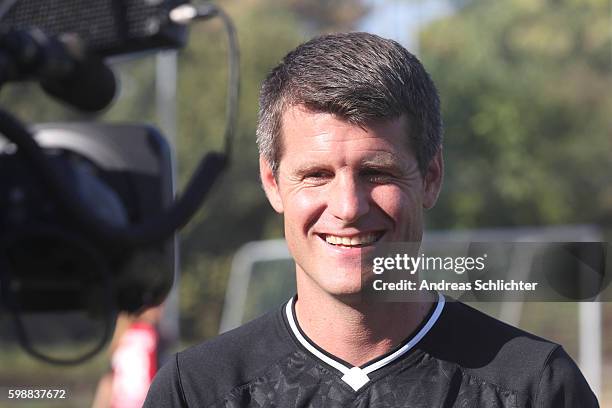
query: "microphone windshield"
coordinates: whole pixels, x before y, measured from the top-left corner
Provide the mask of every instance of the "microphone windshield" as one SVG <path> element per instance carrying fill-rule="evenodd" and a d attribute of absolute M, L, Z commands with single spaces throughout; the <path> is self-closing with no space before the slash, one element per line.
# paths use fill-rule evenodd
<path fill-rule="evenodd" d="M 40 81 L 41 86 L 46 93 L 82 111 L 94 113 L 102 110 L 109 106 L 113 101 L 116 93 L 117 87 L 115 76 L 111 68 L 106 65 L 99 57 L 89 56 L 76 64 L 74 70 L 69 75 L 64 78 L 58 79 L 47 78 Z"/>

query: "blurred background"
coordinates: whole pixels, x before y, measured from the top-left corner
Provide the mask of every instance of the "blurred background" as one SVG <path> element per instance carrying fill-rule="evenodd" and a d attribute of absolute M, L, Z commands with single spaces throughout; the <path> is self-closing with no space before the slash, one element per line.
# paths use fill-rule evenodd
<path fill-rule="evenodd" d="M 367 31 L 397 40 L 420 58 L 440 90 L 445 126 L 445 182 L 437 206 L 427 214 L 427 230 L 445 231 L 586 226 L 608 243 L 612 237 L 612 3 L 608 0 L 507 0 L 503 1 L 463 0 L 229 0 L 216 2 L 235 20 L 241 52 L 241 80 L 240 113 L 232 164 L 197 215 L 180 233 L 180 276 L 167 317 L 181 336 L 167 350 L 176 351 L 216 335 L 220 329 L 231 267 L 236 252 L 248 242 L 282 238 L 282 220 L 271 210 L 259 185 L 255 136 L 259 85 L 268 72 L 291 48 L 319 33 L 353 30 Z M 122 85 L 119 99 L 100 119 L 105 120 L 155 123 L 174 144 L 178 167 L 179 191 L 204 152 L 221 147 L 224 126 L 227 71 L 225 38 L 220 22 L 193 25 L 186 49 L 113 63 Z M 71 398 L 56 406 L 81 407 L 90 405 L 99 379 L 108 368 L 108 352 L 78 367 L 55 367 L 35 361 L 10 342 L 0 347 L 0 386 L 56 385 L 71 389 Z M 579 305 L 568 303 L 525 304 L 515 322 L 524 329 L 562 344 L 579 361 Z M 0 93 L 0 103 L 29 122 L 82 119 L 78 115 L 45 97 L 37 86 L 9 85 Z M 601 303 L 601 375 L 598 386 L 601 406 L 612 406 L 612 304 Z M 271 298 L 261 292 L 259 306 L 248 300 L 245 320 L 285 300 L 284 293 L 291 290 L 291 281 L 255 279 L 279 298 Z M 291 264 L 283 260 L 281 243 L 280 256 L 261 260 L 274 263 L 279 271 L 291 270 Z M 494 314 L 490 305 L 475 305 Z M 249 292 L 252 297 L 261 289 L 251 288 Z"/>

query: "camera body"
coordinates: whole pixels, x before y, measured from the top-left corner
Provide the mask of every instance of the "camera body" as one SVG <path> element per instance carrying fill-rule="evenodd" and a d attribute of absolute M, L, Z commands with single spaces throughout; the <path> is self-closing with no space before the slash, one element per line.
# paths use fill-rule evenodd
<path fill-rule="evenodd" d="M 0 4 L 0 87 L 10 81 L 37 80 L 46 93 L 84 112 L 100 112 L 114 101 L 117 86 L 114 74 L 104 60 L 117 55 L 183 47 L 187 38 L 187 22 L 218 16 L 223 20 L 229 39 L 228 65 L 229 69 L 228 96 L 224 152 L 208 152 L 202 159 L 179 197 L 174 197 L 172 153 L 164 137 L 153 127 L 141 124 L 77 123 L 55 123 L 29 126 L 0 108 L 0 308 L 12 315 L 17 339 L 29 353 L 45 361 L 61 364 L 78 364 L 101 350 L 111 332 L 117 311 L 137 313 L 164 300 L 174 282 L 176 259 L 176 231 L 186 224 L 200 207 L 217 178 L 227 166 L 238 103 L 238 48 L 233 24 L 225 13 L 210 3 L 193 6 L 182 0 L 16 0 Z M 76 357 L 56 357 L 42 350 L 48 345 L 66 346 L 65 339 L 76 340 L 87 332 L 101 340 Z M 77 314 L 86 318 L 78 326 L 70 317 Z"/>
<path fill-rule="evenodd" d="M 48 362 L 63 364 L 79 363 L 99 351 L 111 332 L 118 311 L 136 312 L 161 303 L 171 289 L 176 271 L 175 232 L 189 217 L 185 207 L 194 212 L 202 201 L 203 192 L 177 211 L 170 211 L 175 203 L 173 166 L 170 146 L 160 132 L 152 126 L 140 124 L 114 124 L 93 122 L 24 125 L 8 113 L 1 112 L 0 149 L 0 312 L 12 317 L 14 334 L 28 352 Z M 38 80 L 45 92 L 83 111 L 97 112 L 112 103 L 116 90 L 114 75 L 103 59 L 116 56 L 185 46 L 187 39 L 187 25 L 172 23 L 169 12 L 186 0 L 15 0 L 0 4 L 0 86 L 9 81 Z M 87 336 L 100 339 L 77 357 L 56 358 L 42 349 L 55 344 L 82 344 Z"/>
<path fill-rule="evenodd" d="M 11 144 L 5 144 L 0 151 L 0 240 L 5 268 L 5 276 L 10 294 L 6 294 L 21 312 L 48 310 L 72 310 L 89 307 L 92 291 L 107 287 L 109 292 L 100 296 L 111 296 L 117 309 L 134 312 L 143 307 L 160 303 L 171 288 L 174 274 L 174 248 L 172 235 L 164 242 L 136 251 L 127 250 L 90 235 L 67 213 L 59 207 L 45 186 Z M 91 208 L 100 220 L 118 227 L 141 223 L 159 216 L 173 199 L 171 152 L 165 138 L 152 126 L 130 124 L 74 123 L 36 125 L 33 130 L 36 140 L 49 158 L 61 172 L 66 183 L 85 206 Z"/>

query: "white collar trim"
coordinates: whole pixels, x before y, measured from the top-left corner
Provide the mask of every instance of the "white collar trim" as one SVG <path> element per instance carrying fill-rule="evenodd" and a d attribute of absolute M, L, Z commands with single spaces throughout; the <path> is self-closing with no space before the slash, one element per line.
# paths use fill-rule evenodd
<path fill-rule="evenodd" d="M 342 380 L 350 386 L 356 391 L 366 384 L 370 380 L 368 374 L 381 368 L 389 364 L 403 355 L 413 348 L 432 328 L 442 313 L 445 303 L 445 297 L 439 292 L 437 304 L 433 313 L 426 323 L 404 346 L 382 359 L 368 365 L 362 368 L 358 367 L 348 367 L 323 353 L 315 347 L 302 335 L 294 318 L 292 307 L 293 309 L 294 298 L 290 299 L 285 308 L 288 321 L 292 332 L 299 342 L 303 346 L 312 354 L 330 366 L 335 368 L 343 374 Z"/>

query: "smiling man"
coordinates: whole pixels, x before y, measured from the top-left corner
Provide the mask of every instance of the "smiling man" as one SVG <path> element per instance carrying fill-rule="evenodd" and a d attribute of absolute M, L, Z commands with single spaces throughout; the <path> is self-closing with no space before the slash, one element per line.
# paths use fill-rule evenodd
<path fill-rule="evenodd" d="M 146 407 L 588 407 L 598 407 L 597 401 L 575 364 L 560 346 L 506 325 L 460 303 L 446 301 L 441 295 L 425 293 L 409 302 L 368 302 L 362 295 L 362 260 L 382 245 L 398 242 L 421 242 L 423 230 L 423 211 L 433 207 L 440 190 L 443 172 L 439 102 L 435 86 L 418 60 L 395 42 L 365 33 L 326 35 L 307 42 L 288 54 L 266 79 L 261 90 L 258 136 L 262 185 L 273 208 L 284 217 L 285 236 L 296 265 L 297 295 L 281 308 L 234 330 L 179 354 L 159 374 L 148 395 Z"/>

